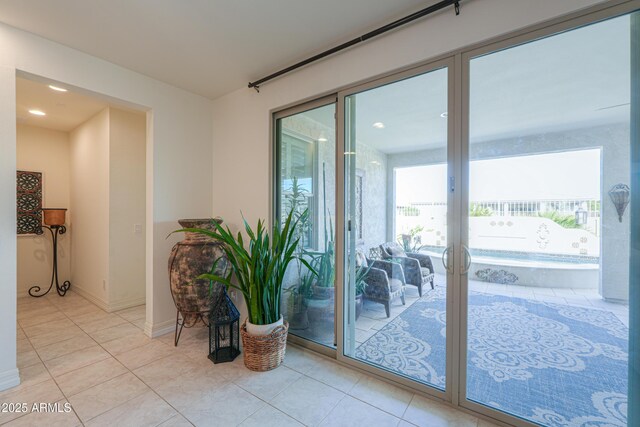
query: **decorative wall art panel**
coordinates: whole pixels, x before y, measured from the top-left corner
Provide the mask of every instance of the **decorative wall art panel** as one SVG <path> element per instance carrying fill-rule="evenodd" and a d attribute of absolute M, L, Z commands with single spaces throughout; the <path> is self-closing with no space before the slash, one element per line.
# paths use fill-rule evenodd
<path fill-rule="evenodd" d="M 42 173 L 38 172 L 22 171 L 17 171 L 17 235 L 41 234 L 42 212 Z"/>

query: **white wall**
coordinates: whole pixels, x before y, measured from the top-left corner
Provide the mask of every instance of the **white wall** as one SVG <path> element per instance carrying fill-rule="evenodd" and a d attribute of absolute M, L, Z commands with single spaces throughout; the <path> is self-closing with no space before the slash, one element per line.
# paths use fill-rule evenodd
<path fill-rule="evenodd" d="M 71 262 L 72 289 L 104 308 L 108 305 L 109 255 L 109 108 L 105 109 L 70 132 L 71 204 L 70 226 L 72 243 Z"/>
<path fill-rule="evenodd" d="M 21 170 L 43 172 L 43 207 L 54 207 L 69 208 L 70 199 L 69 188 L 70 184 L 69 171 L 69 133 L 26 125 L 19 125 L 17 127 L 17 169 Z M 46 289 L 50 284 L 53 259 L 52 242 L 50 235 L 46 230 L 44 235 L 22 235 L 18 237 L 17 242 L 18 257 L 17 262 L 17 270 L 18 296 L 26 296 L 29 288 L 34 285 L 38 285 Z M 70 274 L 70 227 L 68 233 L 58 236 L 58 273 L 61 281 L 69 280 Z M 67 224 L 69 224 L 70 212 L 67 212 Z"/>
<path fill-rule="evenodd" d="M 146 119 L 144 114 L 130 112 L 108 107 L 72 131 L 70 135 L 71 147 L 71 205 L 73 214 L 72 255 L 72 285 L 74 290 L 107 311 L 113 311 L 145 303 L 145 243 L 144 239 L 145 211 L 145 143 Z M 139 232 L 134 229 L 135 224 L 140 226 Z"/>
<path fill-rule="evenodd" d="M 3 273 L 3 279 L 0 283 L 0 290 L 2 294 L 0 301 L 0 354 L 0 390 L 15 386 L 20 383 L 16 361 L 16 282 L 17 278 L 16 265 L 16 189 L 15 185 L 16 173 L 16 154 L 15 73 L 13 68 L 0 65 L 0 122 L 0 269 Z"/>
<path fill-rule="evenodd" d="M 0 23 L 0 271 L 4 272 L 0 287 L 0 343 L 0 390 L 17 382 L 15 337 L 16 313 L 16 243 L 15 222 L 16 120 L 15 79 L 17 70 L 48 78 L 147 108 L 151 111 L 147 119 L 147 186 L 146 190 L 148 231 L 146 235 L 147 333 L 169 332 L 175 319 L 175 308 L 170 294 L 166 264 L 171 247 L 180 237 L 175 235 L 167 239 L 168 233 L 178 227 L 177 219 L 187 217 L 206 217 L 211 215 L 212 199 L 212 152 L 211 101 L 75 50 Z"/>
<path fill-rule="evenodd" d="M 137 114 L 110 107 L 109 136 L 109 252 L 109 271 L 108 304 L 110 310 L 122 309 L 144 303 L 145 299 L 145 189 L 145 143 L 146 119 L 144 114 Z M 139 225 L 139 232 L 134 228 Z"/>
<path fill-rule="evenodd" d="M 599 3 L 599 0 L 567 0 L 560 2 L 553 0 L 525 1 L 495 0 L 462 2 L 460 16 L 455 16 L 451 8 L 413 24 L 285 76 L 262 86 L 259 94 L 254 90 L 243 88 L 215 100 L 213 107 L 213 157 L 214 215 L 221 215 L 231 227 L 239 225 L 241 208 L 249 223 L 255 223 L 256 218 L 269 218 L 270 176 L 269 163 L 271 110 L 322 94 L 402 67 L 417 63 L 477 42 Z"/>
<path fill-rule="evenodd" d="M 240 218 L 239 208 L 252 223 L 259 217 L 267 217 L 269 202 L 269 143 L 270 111 L 389 71 L 425 60 L 458 48 L 595 4 L 598 0 L 570 0 L 559 2 L 552 0 L 542 0 L 534 2 L 515 2 L 507 0 L 464 1 L 460 16 L 456 17 L 451 8 L 401 29 L 261 86 L 260 92 L 243 88 L 215 100 L 213 118 L 214 160 L 214 214 L 223 216 L 229 223 L 237 225 Z M 233 185 L 223 185 L 233 174 L 243 174 L 251 178 L 234 180 Z"/>

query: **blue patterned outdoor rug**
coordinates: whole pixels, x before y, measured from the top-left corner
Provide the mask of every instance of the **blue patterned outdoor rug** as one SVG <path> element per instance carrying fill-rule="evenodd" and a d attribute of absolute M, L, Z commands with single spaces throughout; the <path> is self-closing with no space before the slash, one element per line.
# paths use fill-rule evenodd
<path fill-rule="evenodd" d="M 471 292 L 469 300 L 468 379 L 467 398 L 544 425 L 557 427 L 627 427 L 627 388 L 628 330 L 613 313 L 601 310 L 534 301 L 525 299 Z M 439 287 L 425 295 L 356 349 L 355 357 L 444 389 L 445 383 L 445 288 Z"/>

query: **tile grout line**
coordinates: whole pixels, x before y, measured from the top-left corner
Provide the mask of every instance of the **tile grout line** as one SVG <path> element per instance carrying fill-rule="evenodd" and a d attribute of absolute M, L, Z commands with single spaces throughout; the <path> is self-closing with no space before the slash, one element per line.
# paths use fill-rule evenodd
<path fill-rule="evenodd" d="M 49 374 L 51 378 L 52 379 L 54 378 L 53 377 L 48 370 L 48 369 L 44 363 L 40 358 L 40 356 L 35 349 L 28 336 L 25 333 L 26 340 L 30 342 L 28 343 L 33 347 L 37 357 L 45 368 Z M 29 415 L 27 414 L 29 413 L 25 412 L 19 416 L 7 422 L 8 423 L 23 417 L 24 416 Z M 25 388 L 25 389 L 29 389 L 35 385 L 39 385 L 40 384 L 35 384 L 33 385 Z M 34 365 L 30 365 L 23 368 L 26 368 L 31 366 L 35 366 L 35 363 Z M 59 389 L 58 385 L 56 384 L 54 379 L 54 382 L 58 388 Z M 20 326 L 22 331 L 23 328 Z M 6 423 L 1 423 L 4 424 Z"/>
<path fill-rule="evenodd" d="M 306 373 L 294 368 L 287 365 L 283 365 L 290 369 L 301 374 L 301 378 L 299 378 L 295 381 L 291 383 L 278 393 L 274 397 L 274 399 L 287 389 L 297 382 L 303 377 L 306 377 L 313 380 L 330 387 L 344 394 L 343 395 L 336 404 L 332 406 L 325 417 L 320 421 L 320 423 L 324 421 L 331 412 L 341 403 L 347 395 L 355 399 L 375 408 L 373 405 L 363 400 L 351 395 L 351 393 L 355 387 L 362 379 L 362 377 L 351 387 L 349 391 L 345 392 L 340 390 L 333 386 L 310 376 Z M 24 333 L 23 327 L 19 324 L 18 325 L 20 329 L 24 335 L 24 339 L 26 339 L 32 347 L 36 353 L 37 359 L 41 362 L 60 391 L 61 390 L 57 382 L 42 359 L 40 355 L 31 342 L 31 338 Z M 65 312 L 56 306 L 54 306 L 59 313 L 60 312 L 75 325 L 79 327 L 83 332 L 90 337 L 93 342 L 95 343 L 110 355 L 110 357 L 114 359 L 119 362 L 116 357 L 107 350 L 83 329 L 71 319 L 69 315 Z M 123 365 L 125 367 L 126 371 L 131 373 L 150 389 L 156 395 L 162 400 L 166 402 L 169 406 L 173 408 L 175 411 L 186 419 L 183 413 L 179 411 L 175 408 L 161 396 L 159 396 L 155 389 L 151 387 L 147 384 L 139 377 L 133 372 L 133 370 Z M 251 392 L 235 382 L 236 380 L 232 379 L 228 381 L 243 390 L 244 390 L 278 411 L 281 412 L 291 418 L 296 419 L 280 410 L 269 402 L 255 395 Z M 410 423 L 404 419 L 405 416 L 409 408 L 415 399 L 417 394 L 414 393 L 411 398 L 400 419 L 399 423 L 403 421 Z M 115 314 L 125 321 L 122 325 L 116 325 L 115 327 L 123 326 L 128 323 L 139 329 L 135 324 L 122 316 L 115 312 Z M 169 357 L 172 355 L 168 355 L 158 359 L 154 360 L 135 368 L 137 369 L 141 368 L 157 361 L 165 357 Z M 115 406 L 104 412 L 107 412 L 121 406 L 125 404 L 123 402 L 122 404 Z M 243 422 L 254 414 L 261 409 L 259 409 L 251 414 L 242 421 Z M 395 417 L 397 417 L 397 415 L 392 414 L 379 408 L 376 408 Z M 187 355 L 185 357 L 196 362 L 195 358 Z M 103 361 L 98 361 L 86 366 L 90 366 L 101 362 Z M 476 424 L 479 425 L 481 419 L 477 418 Z M 161 422 L 165 422 L 174 417 L 173 415 L 166 420 Z M 110 342 L 121 338 L 116 338 L 107 342 Z M 63 396 L 67 397 L 66 394 L 62 393 Z M 102 414 L 99 414 L 92 418 L 92 419 Z M 161 341 L 159 341 L 166 345 L 169 345 Z M 362 376 L 366 378 L 366 373 Z M 82 420 L 78 417 L 78 418 L 82 424 Z M 92 304 L 91 302 L 87 301 L 88 304 Z M 304 353 L 308 353 L 302 349 Z M 134 349 L 142 347 L 135 347 Z M 49 301 L 48 303 L 53 306 Z M 554 302 L 549 304 L 555 304 Z M 104 382 L 110 381 L 110 379 Z M 68 372 L 76 371 L 74 370 Z M 120 375 L 116 377 L 117 379 Z M 126 373 L 121 374 L 125 375 Z M 105 382 L 98 384 L 99 385 Z"/>
<path fill-rule="evenodd" d="M 176 414 L 161 422 L 155 425 L 158 426 L 171 419 L 178 415 L 179 415 L 186 420 L 192 425 L 194 425 L 186 416 L 169 402 L 162 396 L 152 387 L 146 383 L 143 379 L 139 377 L 132 371 L 130 371 L 135 377 L 149 388 L 153 393 L 170 407 L 176 411 Z M 124 402 L 124 403 L 115 407 L 110 409 L 110 410 L 118 407 L 123 405 L 128 402 Z"/>
<path fill-rule="evenodd" d="M 82 426 L 86 426 L 82 420 L 77 413 L 69 401 L 69 397 L 63 392 L 59 385 L 54 376 L 51 372 L 48 367 L 40 357 L 39 353 L 36 350 L 36 353 L 42 364 L 51 378 L 54 383 L 64 398 L 69 404 L 74 414 Z M 68 318 L 67 314 L 65 313 L 57 307 L 54 307 L 59 311 L 66 317 Z M 27 336 L 25 332 L 25 335 L 34 349 L 35 352 L 35 347 L 28 336 Z M 70 318 L 69 320 L 73 323 L 73 322 Z M 47 303 L 51 304 L 50 302 Z"/>
<path fill-rule="evenodd" d="M 127 372 L 105 381 L 88 388 L 80 392 L 76 393 L 76 395 L 82 392 L 86 391 L 103 384 L 114 379 L 125 375 L 128 373 L 130 373 L 147 387 L 162 400 L 166 402 L 169 406 L 176 410 L 176 413 L 181 414 L 160 396 L 158 395 L 156 391 L 143 381 L 128 367 L 118 360 L 116 356 L 107 350 L 102 344 L 98 342 L 88 333 L 79 325 L 72 321 L 74 319 L 68 318 L 81 329 L 101 348 L 112 358 L 122 365 L 127 371 Z M 126 401 L 121 404 L 113 407 L 87 420 L 87 421 L 91 421 L 93 419 L 127 403 Z M 115 311 L 114 314 L 122 319 L 127 323 L 139 329 L 139 328 L 127 319 L 126 319 L 121 316 Z M 85 299 L 86 302 L 95 306 L 96 305 L 89 301 Z M 103 310 L 96 306 L 100 310 L 108 314 L 113 314 L 107 312 Z M 159 425 L 173 417 L 169 417 L 168 419 L 162 421 Z M 143 393 L 134 397 L 135 399 L 145 393 Z M 99 363 L 107 359 L 102 360 L 94 363 L 94 364 Z M 78 417 L 83 424 L 84 427 L 84 421 L 83 421 Z M 123 324 L 114 326 L 114 327 L 118 327 Z M 101 331 L 101 329 L 94 331 L 95 332 Z M 116 339 L 104 342 L 110 342 Z M 102 329 L 110 329 L 108 327 Z M 146 366 L 147 365 L 143 365 L 139 367 Z M 80 297 L 84 299 L 81 295 Z M 87 366 L 94 365 L 92 364 Z M 80 369 L 85 367 L 81 367 Z"/>
<path fill-rule="evenodd" d="M 403 421 L 404 420 L 406 419 L 404 418 L 409 408 L 413 402 L 416 396 L 415 392 L 412 396 L 412 397 L 407 406 L 403 412 L 402 416 L 400 417 Z"/>
<path fill-rule="evenodd" d="M 343 393 L 343 395 L 336 403 L 336 404 L 331 407 L 331 408 L 327 413 L 320 421 L 317 425 L 321 425 L 324 420 L 327 419 L 333 410 L 337 408 L 340 403 L 341 402 L 349 395 L 345 393 Z"/>
<path fill-rule="evenodd" d="M 57 306 L 48 301 L 47 302 L 51 305 L 56 308 L 57 311 L 61 313 L 70 321 L 81 330 L 86 335 L 98 346 L 109 355 L 109 357 L 114 359 L 123 365 L 127 372 L 112 378 L 90 387 L 72 395 L 68 395 L 63 392 L 55 378 L 43 360 L 41 359 L 40 355 L 35 348 L 26 333 L 24 334 L 29 341 L 41 362 L 58 388 L 60 392 L 64 397 L 66 401 L 70 403 L 69 398 L 83 392 L 91 389 L 102 384 L 130 373 L 139 379 L 128 367 L 123 364 L 113 355 L 99 343 L 77 323 L 64 311 Z M 108 358 L 106 358 L 101 360 L 69 371 L 60 375 L 62 375 L 102 362 Z M 105 313 L 110 314 L 103 310 L 99 307 L 87 300 L 82 296 L 78 295 L 78 297 L 83 298 L 87 304 L 93 305 L 101 311 Z M 71 405 L 73 411 L 76 416 L 83 427 L 86 423 L 81 419 L 73 407 L 73 405 Z M 91 418 L 86 421 L 88 421 L 107 412 L 112 409 L 121 406 L 122 405 L 117 405 L 102 413 L 98 414 Z M 129 323 L 138 329 L 136 325 L 116 313 L 113 313 L 125 321 L 125 323 Z M 81 349 L 65 355 L 59 357 L 63 357 L 81 350 Z M 150 390 L 155 391 L 145 383 L 143 382 Z M 178 410 L 177 413 L 181 413 Z M 94 332 L 98 332 L 98 330 Z M 164 420 L 164 422 L 168 420 Z"/>

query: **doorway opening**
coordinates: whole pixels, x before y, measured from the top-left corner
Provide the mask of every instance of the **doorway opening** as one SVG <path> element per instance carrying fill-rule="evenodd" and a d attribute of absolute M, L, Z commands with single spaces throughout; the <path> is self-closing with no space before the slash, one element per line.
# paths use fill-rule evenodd
<path fill-rule="evenodd" d="M 18 365 L 20 369 L 55 366 L 69 353 L 82 350 L 105 351 L 96 345 L 127 334 L 143 334 L 146 318 L 146 144 L 147 120 L 145 111 L 132 108 L 124 103 L 41 77 L 18 73 L 16 78 L 17 156 L 17 277 Z M 50 208 L 60 209 L 61 216 L 57 223 L 43 217 Z M 54 253 L 53 237 L 57 240 Z"/>

